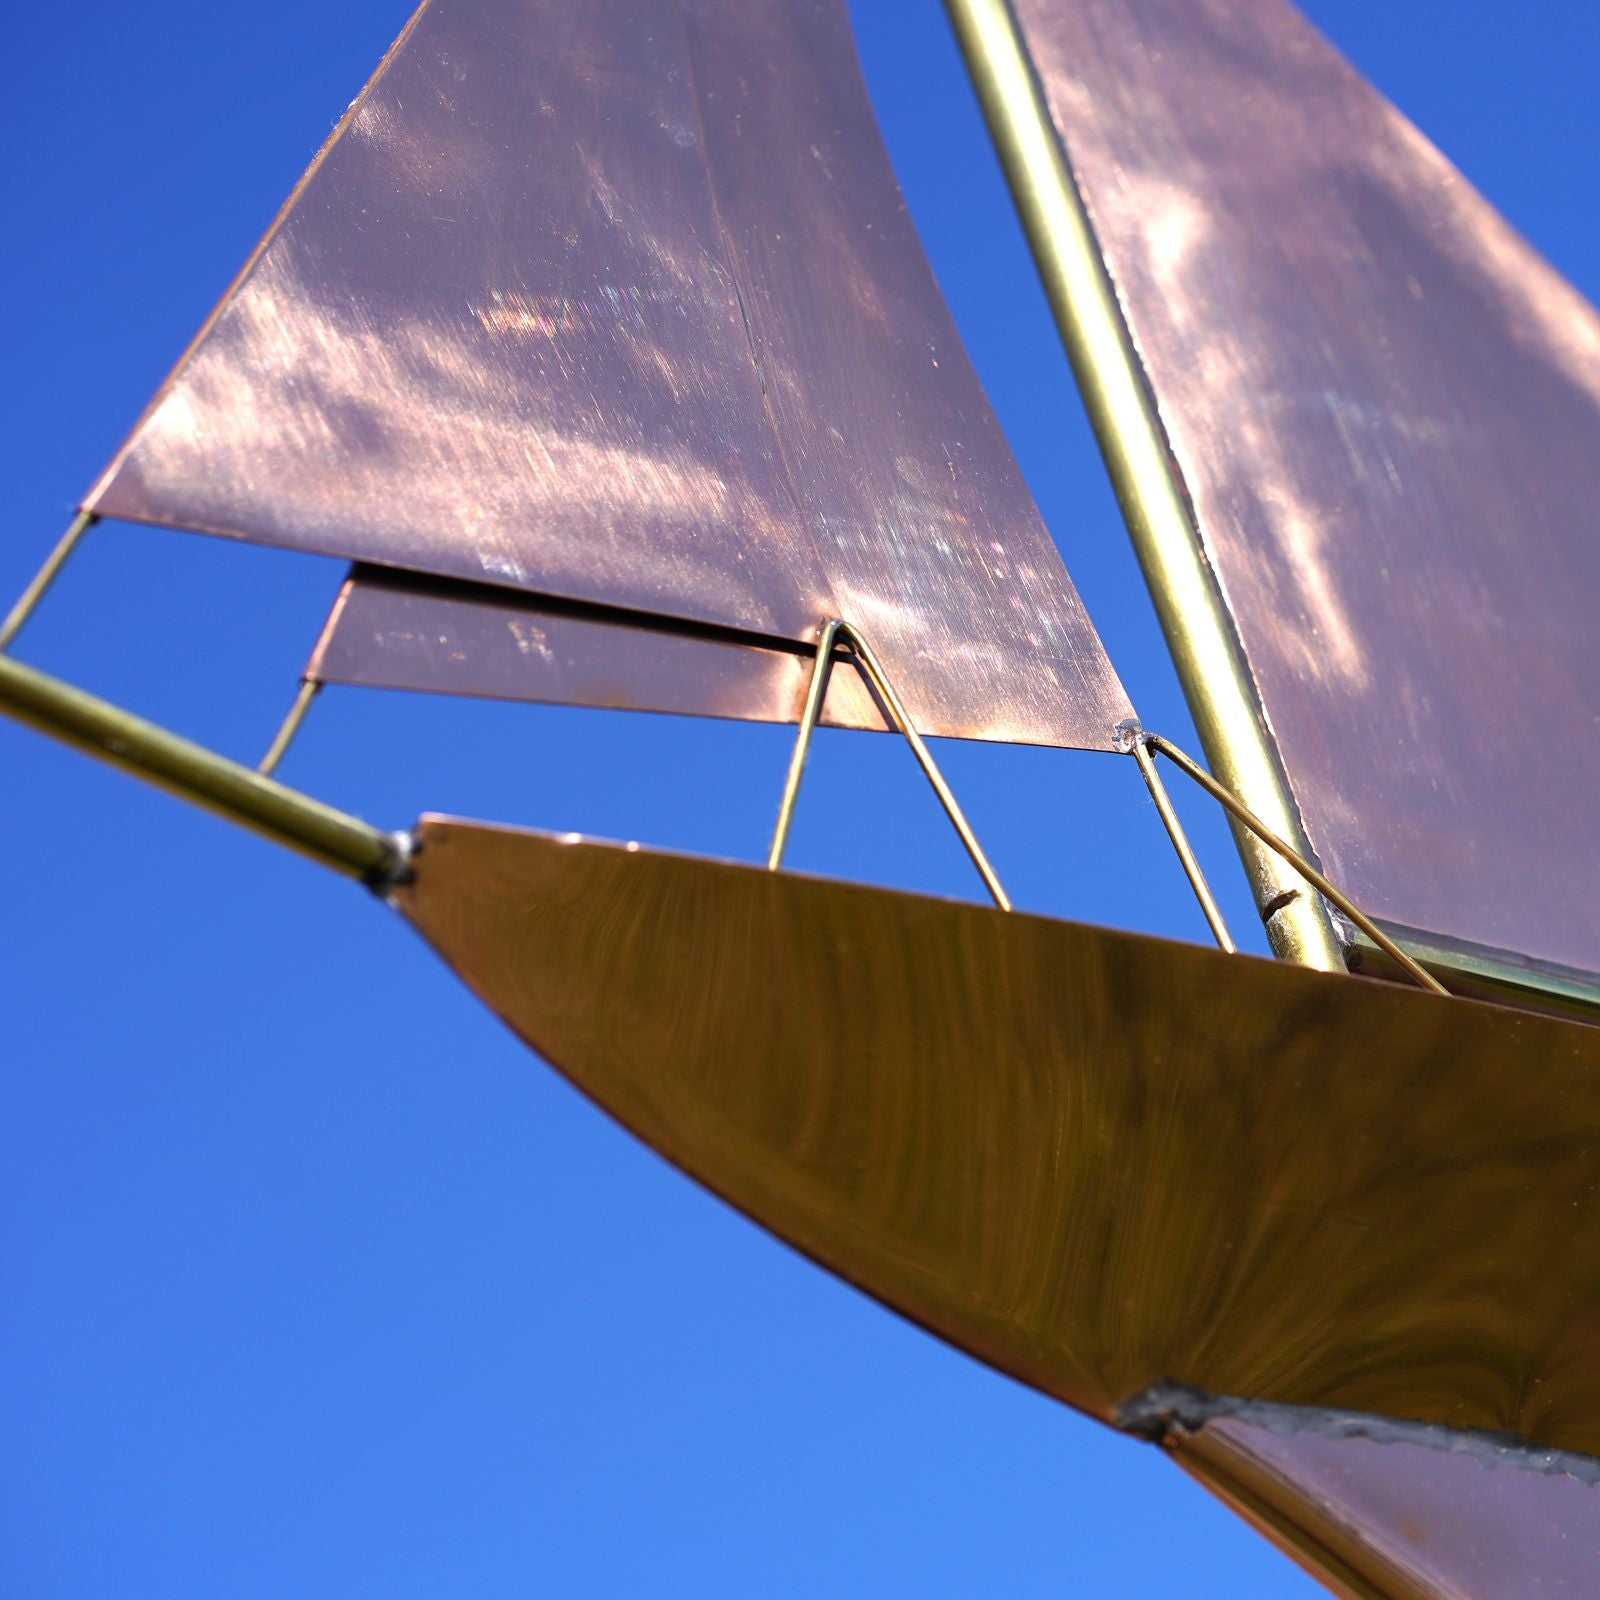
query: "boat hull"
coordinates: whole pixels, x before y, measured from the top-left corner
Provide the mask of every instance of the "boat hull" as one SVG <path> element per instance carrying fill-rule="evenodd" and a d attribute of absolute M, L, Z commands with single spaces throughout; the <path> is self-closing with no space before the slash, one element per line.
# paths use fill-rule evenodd
<path fill-rule="evenodd" d="M 489 1006 L 586 1094 L 659 1153 L 808 1256 L 979 1359 L 1109 1423 L 1125 1402 L 1165 1379 L 1210 1393 L 1512 1433 L 1533 1444 L 1600 1455 L 1600 1373 L 1591 1359 L 1600 1303 L 1600 1029 L 1096 927 L 615 845 L 425 817 L 413 879 L 394 894 L 400 909 Z"/>

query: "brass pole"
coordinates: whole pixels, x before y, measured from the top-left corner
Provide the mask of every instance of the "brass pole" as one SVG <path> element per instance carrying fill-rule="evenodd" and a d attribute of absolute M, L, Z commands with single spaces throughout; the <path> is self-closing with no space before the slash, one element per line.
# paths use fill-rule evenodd
<path fill-rule="evenodd" d="M 1155 806 L 1205 918 L 1219 947 L 1226 953 L 1236 953 L 1236 948 L 1204 875 L 1141 734 L 1136 731 L 1131 734 L 1130 747 Z"/>
<path fill-rule="evenodd" d="M 403 866 L 405 851 L 399 839 L 70 685 L 7 657 L 0 656 L 0 711 L 107 762 L 196 803 L 342 873 L 381 888 Z"/>
<path fill-rule="evenodd" d="M 1369 939 L 1420 985 L 1443 995 L 1450 992 L 1406 953 L 1324 875 L 1262 821 L 1243 802 L 1177 746 L 1159 735 L 1145 734 L 1147 745 L 1172 760 L 1181 770 L 1228 810 L 1237 820 L 1286 861 L 1357 926 Z"/>
<path fill-rule="evenodd" d="M 1049 301 L 1185 690 L 1206 755 L 1223 781 L 1304 855 L 1309 852 L 1289 788 L 1263 720 L 1241 647 L 1203 550 L 1086 211 L 1007 0 L 945 0 L 999 153 Z M 1346 971 L 1342 947 L 1325 909 L 1284 864 L 1236 825 L 1234 832 L 1277 955 L 1324 970 Z"/>
<path fill-rule="evenodd" d="M 788 770 L 767 862 L 768 871 L 778 871 L 783 855 L 814 730 L 824 702 L 832 666 L 832 656 L 841 624 L 836 618 L 824 624 L 819 635 L 816 657 Z"/>
<path fill-rule="evenodd" d="M 0 625 L 0 652 L 8 649 L 57 577 L 85 533 L 98 519 L 94 513 L 80 511 L 70 524 L 29 584 Z"/>
<path fill-rule="evenodd" d="M 302 679 L 294 699 L 269 747 L 257 765 L 256 771 L 263 776 L 272 776 L 299 730 L 314 698 L 321 688 L 320 680 L 308 675 Z"/>

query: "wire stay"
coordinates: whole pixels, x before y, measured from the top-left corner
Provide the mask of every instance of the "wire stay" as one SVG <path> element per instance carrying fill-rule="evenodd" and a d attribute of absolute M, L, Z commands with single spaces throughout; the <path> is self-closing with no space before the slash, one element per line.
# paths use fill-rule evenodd
<path fill-rule="evenodd" d="M 959 805 L 922 738 L 916 730 L 873 649 L 858 629 L 841 619 L 831 619 L 819 631 L 817 655 L 786 780 L 767 864 L 769 871 L 778 869 L 787 841 L 801 779 L 817 721 L 820 716 L 831 671 L 833 650 L 841 642 L 848 644 L 896 730 L 904 736 L 995 903 L 1003 910 L 1012 910 L 1011 902 Z"/>
<path fill-rule="evenodd" d="M 1177 746 L 1158 734 L 1143 732 L 1141 742 L 1168 759 L 1223 806 L 1239 822 L 1290 865 L 1422 987 L 1446 995 L 1449 991 L 1399 946 L 1303 856 L 1263 823 L 1243 802 Z"/>
<path fill-rule="evenodd" d="M 23 628 L 60 573 L 85 533 L 100 519 L 93 513 L 80 510 L 0 625 L 0 651 L 6 651 Z"/>

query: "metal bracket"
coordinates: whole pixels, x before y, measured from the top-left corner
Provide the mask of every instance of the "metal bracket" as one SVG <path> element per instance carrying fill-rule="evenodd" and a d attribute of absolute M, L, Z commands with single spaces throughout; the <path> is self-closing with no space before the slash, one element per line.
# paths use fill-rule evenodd
<path fill-rule="evenodd" d="M 767 870 L 778 870 L 787 841 L 800 784 L 815 728 L 824 703 L 835 649 L 841 640 L 849 646 L 897 729 L 905 738 L 996 904 L 1003 910 L 1012 910 L 1011 903 L 953 794 L 912 722 L 874 652 L 859 630 L 841 619 L 830 619 L 819 630 L 816 658 L 781 798 L 778 817 L 767 860 Z"/>
<path fill-rule="evenodd" d="M 1167 757 L 1245 827 L 1305 879 L 1419 985 L 1442 995 L 1449 991 L 1388 936 L 1309 861 L 1272 830 L 1234 794 L 1179 748 L 1158 734 L 1141 732 L 1137 743 Z"/>
<path fill-rule="evenodd" d="M 1118 724 L 1114 731 L 1120 748 L 1132 754 L 1204 916 L 1219 947 L 1226 953 L 1236 953 L 1236 947 L 1153 760 L 1146 747 L 1147 735 L 1137 720 L 1129 719 Z"/>

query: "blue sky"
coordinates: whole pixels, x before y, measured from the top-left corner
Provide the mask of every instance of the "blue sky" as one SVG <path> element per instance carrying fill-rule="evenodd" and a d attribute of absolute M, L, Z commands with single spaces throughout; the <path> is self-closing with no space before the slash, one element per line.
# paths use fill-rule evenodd
<path fill-rule="evenodd" d="M 7 725 L 0 728 L 6 851 L 0 948 L 6 1111 L 0 1123 L 0 1592 L 29 1597 L 992 1594 L 1290 1596 L 1320 1592 L 1161 1459 L 970 1363 L 803 1263 L 635 1146 L 512 1041 L 394 919 L 332 877 Z M 0 595 L 14 594 L 401 23 L 404 1 L 235 8 L 161 0 L 154 6 L 29 7 L 8 24 L 14 66 L 4 106 L 7 510 Z M 859 42 L 886 136 L 936 270 L 1032 488 L 1146 722 L 1193 743 L 1177 688 L 937 5 L 856 0 Z M 324 694 L 283 776 L 389 826 L 432 808 L 754 859 L 763 853 L 789 742 L 780 730 L 341 691 Z M 338 564 L 148 530 L 102 527 L 24 638 L 20 655 L 251 760 L 276 724 L 339 575 Z M 1591 86 L 1600 8 L 1533 0 L 1519 6 L 1318 0 L 1311 13 L 1572 279 L 1600 291 Z M 1028 908 L 1194 939 L 1205 935 L 1129 762 L 1048 752 L 945 745 L 940 756 L 1014 896 Z M 789 855 L 794 867 L 977 898 L 978 884 L 896 741 L 822 734 Z M 1181 796 L 1237 932 L 1254 923 L 1224 830 Z"/>

